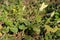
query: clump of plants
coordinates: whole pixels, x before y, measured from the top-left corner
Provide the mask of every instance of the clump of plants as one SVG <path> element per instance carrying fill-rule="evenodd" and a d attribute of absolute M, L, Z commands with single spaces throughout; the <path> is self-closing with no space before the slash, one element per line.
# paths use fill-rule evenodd
<path fill-rule="evenodd" d="M 55 1 L 57 0 L 52 1 L 54 0 L 50 1 L 52 0 L 48 1 L 50 0 L 44 0 L 46 1 L 42 0 L 31 0 L 33 1 L 29 0 L 1 0 L 0 3 L 0 40 L 59 40 L 60 38 L 60 10 L 59 12 L 60 8 L 60 4 L 59 0 Z"/>

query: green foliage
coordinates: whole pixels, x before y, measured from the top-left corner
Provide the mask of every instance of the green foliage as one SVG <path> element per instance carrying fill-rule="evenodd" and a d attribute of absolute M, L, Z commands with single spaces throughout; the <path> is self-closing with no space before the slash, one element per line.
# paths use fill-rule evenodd
<path fill-rule="evenodd" d="M 4 27 L 2 31 L 2 33 L 8 33 L 9 31 L 9 27 Z"/>
<path fill-rule="evenodd" d="M 29 36 L 25 36 L 25 40 L 31 40 L 33 39 Z"/>
<path fill-rule="evenodd" d="M 11 32 L 16 33 L 18 32 L 18 28 L 14 27 L 15 28 L 12 27 L 10 28 Z"/>
<path fill-rule="evenodd" d="M 23 25 L 19 25 L 19 29 L 24 30 L 27 28 Z"/>
<path fill-rule="evenodd" d="M 55 33 L 57 37 L 58 35 L 60 38 L 60 30 L 59 30 Z"/>
<path fill-rule="evenodd" d="M 48 40 L 58 40 L 59 39 L 60 40 L 59 37 L 60 39 L 60 29 L 59 31 L 60 27 L 60 26 L 57 25 L 60 25 L 60 4 L 59 0 L 51 0 L 53 1 L 49 0 L 31 0 L 33 1 L 29 0 L 0 0 L 0 25 L 1 25 L 0 29 L 1 27 L 0 32 L 1 32 L 0 37 L 2 33 L 2 38 L 1 36 L 2 40 L 9 40 L 11 39 L 7 39 L 10 38 L 12 39 L 10 40 L 15 40 L 15 36 L 16 37 L 16 39 L 21 37 L 21 39 L 19 40 L 22 40 L 24 38 L 26 40 L 45 40 L 43 39 Z M 12 37 L 14 34 L 16 35 L 13 37 Z M 3 35 L 6 34 L 6 36 Z M 11 37 L 10 35 L 12 35 Z M 58 36 L 59 38 L 57 38 Z M 9 36 L 8 35 L 9 33 Z"/>

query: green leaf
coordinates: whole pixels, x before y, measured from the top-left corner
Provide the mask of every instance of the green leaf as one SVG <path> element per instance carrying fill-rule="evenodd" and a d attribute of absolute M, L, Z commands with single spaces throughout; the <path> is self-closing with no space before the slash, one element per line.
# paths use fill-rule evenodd
<path fill-rule="evenodd" d="M 2 31 L 2 33 L 6 33 L 9 32 L 9 27 L 4 27 Z"/>
<path fill-rule="evenodd" d="M 38 35 L 40 32 L 40 28 L 38 27 L 33 27 L 33 29 Z"/>
<path fill-rule="evenodd" d="M 59 29 L 56 33 L 57 36 L 60 36 L 60 31 Z"/>
<path fill-rule="evenodd" d="M 32 40 L 32 38 L 31 37 L 26 35 L 25 38 L 25 40 Z"/>
<path fill-rule="evenodd" d="M 23 25 L 19 25 L 19 29 L 24 30 L 27 28 Z"/>
<path fill-rule="evenodd" d="M 24 19 L 23 18 L 23 23 L 24 21 L 25 25 L 30 25 L 30 22 L 28 20 Z"/>
<path fill-rule="evenodd" d="M 47 33 L 45 36 L 45 40 L 53 40 L 52 37 L 51 33 Z"/>
<path fill-rule="evenodd" d="M 45 40 L 49 40 L 48 36 L 45 36 Z"/>
<path fill-rule="evenodd" d="M 18 28 L 14 27 L 15 28 L 10 28 L 10 31 L 14 32 L 12 33 L 17 33 L 18 32 Z"/>
<path fill-rule="evenodd" d="M 40 15 L 36 15 L 35 19 L 38 23 L 39 22 L 41 21 L 41 16 Z"/>
<path fill-rule="evenodd" d="M 13 25 L 12 21 L 6 18 L 5 17 L 4 21 L 6 25 L 12 26 Z"/>
<path fill-rule="evenodd" d="M 0 16 L 0 20 L 3 20 L 3 18 L 4 17 Z"/>

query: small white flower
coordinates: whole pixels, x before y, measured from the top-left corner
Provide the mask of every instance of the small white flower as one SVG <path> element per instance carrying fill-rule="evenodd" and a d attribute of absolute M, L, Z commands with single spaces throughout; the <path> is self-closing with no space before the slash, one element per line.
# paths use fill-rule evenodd
<path fill-rule="evenodd" d="M 58 23 L 60 23 L 59 19 L 57 22 Z"/>
<path fill-rule="evenodd" d="M 39 10 L 42 11 L 44 10 L 42 9 L 44 9 L 49 5 L 47 5 L 43 2 Z"/>
<path fill-rule="evenodd" d="M 24 5 L 23 10 L 25 10 L 25 6 Z"/>
<path fill-rule="evenodd" d="M 52 12 L 51 15 L 51 17 L 53 17 L 55 13 L 56 12 Z"/>

